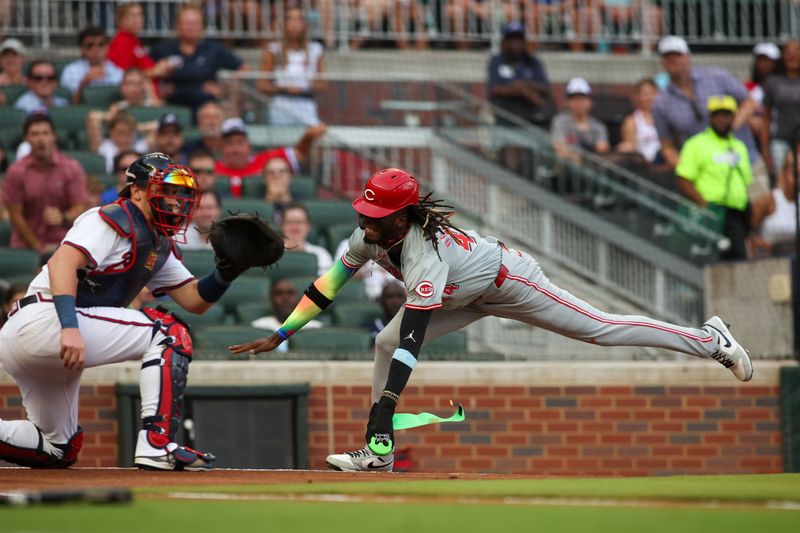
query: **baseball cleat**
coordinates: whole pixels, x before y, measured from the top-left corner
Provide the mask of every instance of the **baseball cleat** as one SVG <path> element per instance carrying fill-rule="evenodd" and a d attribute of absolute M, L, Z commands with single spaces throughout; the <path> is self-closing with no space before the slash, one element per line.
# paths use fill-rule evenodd
<path fill-rule="evenodd" d="M 134 465 L 143 470 L 184 471 L 203 471 L 212 469 L 216 457 L 211 453 L 197 451 L 170 441 L 164 448 L 157 448 L 150 445 L 147 441 L 144 429 L 140 434 L 135 453 Z"/>
<path fill-rule="evenodd" d="M 329 468 L 341 471 L 360 472 L 364 471 L 383 472 L 391 472 L 393 467 L 394 459 L 394 454 L 382 455 L 378 455 L 371 451 L 368 446 L 362 449 L 341 454 L 337 454 L 329 455 L 326 460 Z"/>
<path fill-rule="evenodd" d="M 714 330 L 718 335 L 718 350 L 710 357 L 716 360 L 731 371 L 740 381 L 746 382 L 751 380 L 753 373 L 753 367 L 748 353 L 732 336 L 727 325 L 718 316 L 714 316 L 707 320 L 703 327 L 706 331 Z"/>

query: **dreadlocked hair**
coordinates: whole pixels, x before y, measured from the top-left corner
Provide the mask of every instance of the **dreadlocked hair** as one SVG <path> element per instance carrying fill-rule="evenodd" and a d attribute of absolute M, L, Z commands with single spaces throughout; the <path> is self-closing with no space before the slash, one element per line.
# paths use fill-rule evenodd
<path fill-rule="evenodd" d="M 455 211 L 453 207 L 449 205 L 445 205 L 441 199 L 436 200 L 432 199 L 434 193 L 431 192 L 419 200 L 419 205 L 408 205 L 408 210 L 409 222 L 415 224 L 421 228 L 425 236 L 426 240 L 430 241 L 440 260 L 441 260 L 438 249 L 438 240 L 436 236 L 439 232 L 451 235 L 456 232 L 466 235 L 464 231 L 451 223 L 450 218 L 455 215 Z"/>

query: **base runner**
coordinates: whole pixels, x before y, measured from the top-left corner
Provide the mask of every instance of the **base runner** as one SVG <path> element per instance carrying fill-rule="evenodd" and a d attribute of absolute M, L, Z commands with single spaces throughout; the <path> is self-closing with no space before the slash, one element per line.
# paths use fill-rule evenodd
<path fill-rule="evenodd" d="M 229 348 L 234 353 L 272 351 L 328 306 L 346 282 L 371 258 L 406 284 L 408 296 L 404 307 L 377 336 L 372 393 L 373 405 L 370 412 L 363 449 L 327 457 L 329 467 L 346 471 L 392 470 L 394 443 L 392 420 L 396 406 L 424 343 L 489 315 L 518 320 L 581 341 L 606 346 L 639 346 L 664 348 L 718 361 L 741 381 L 751 380 L 753 369 L 747 352 L 734 340 L 722 319 L 712 316 L 701 328 L 684 327 L 641 316 L 613 315 L 597 309 L 553 284 L 529 254 L 508 248 L 496 239 L 454 227 L 449 220 L 454 211 L 429 195 L 420 199 L 418 183 L 408 172 L 398 169 L 383 169 L 369 178 L 362 195 L 352 203 L 359 216 L 359 227 L 351 234 L 348 250 L 332 269 L 309 286 L 295 310 L 273 336 Z"/>

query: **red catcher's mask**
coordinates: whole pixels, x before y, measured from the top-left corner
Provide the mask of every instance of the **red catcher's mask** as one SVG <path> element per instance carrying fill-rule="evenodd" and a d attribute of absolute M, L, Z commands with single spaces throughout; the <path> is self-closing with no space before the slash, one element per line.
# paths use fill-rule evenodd
<path fill-rule="evenodd" d="M 185 233 L 191 220 L 195 214 L 199 204 L 200 193 L 194 173 L 187 165 L 168 165 L 165 169 L 156 171 L 152 176 L 147 186 L 147 199 L 150 206 L 154 225 L 158 231 L 180 243 L 186 243 Z"/>

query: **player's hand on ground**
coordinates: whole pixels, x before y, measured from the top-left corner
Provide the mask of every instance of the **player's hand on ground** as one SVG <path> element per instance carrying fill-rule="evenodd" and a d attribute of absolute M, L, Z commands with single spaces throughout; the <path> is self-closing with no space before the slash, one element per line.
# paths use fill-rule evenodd
<path fill-rule="evenodd" d="M 253 355 L 258 353 L 272 351 L 278 347 L 284 340 L 276 333 L 272 335 L 273 336 L 261 338 L 251 342 L 243 344 L 229 346 L 229 351 L 233 354 L 248 352 Z"/>
<path fill-rule="evenodd" d="M 75 328 L 64 328 L 61 333 L 61 341 L 60 356 L 63 361 L 65 368 L 71 369 L 79 371 L 83 369 L 85 362 L 85 345 L 84 340 L 81 335 L 79 329 Z"/>

